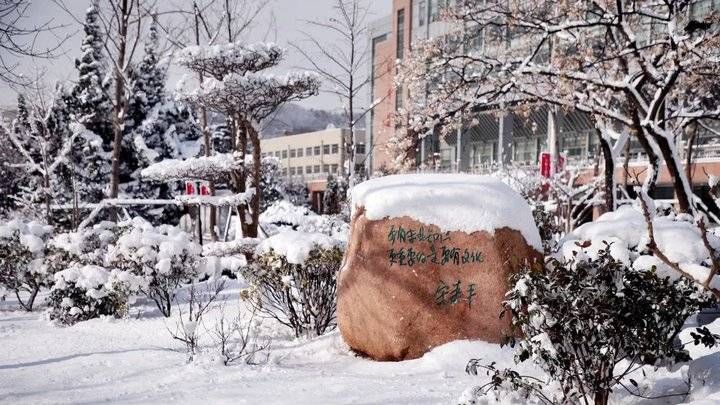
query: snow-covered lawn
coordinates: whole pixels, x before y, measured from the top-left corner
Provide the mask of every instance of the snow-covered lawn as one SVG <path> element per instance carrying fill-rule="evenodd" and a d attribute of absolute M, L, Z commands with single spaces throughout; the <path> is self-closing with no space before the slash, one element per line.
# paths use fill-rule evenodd
<path fill-rule="evenodd" d="M 108 401 L 127 403 L 149 403 L 346 404 L 420 404 L 455 403 L 467 388 L 482 382 L 486 378 L 468 376 L 464 372 L 468 359 L 481 357 L 487 364 L 495 360 L 500 368 L 512 366 L 512 349 L 482 342 L 455 342 L 437 348 L 420 359 L 396 363 L 375 362 L 355 356 L 346 346 L 337 332 L 312 340 L 296 340 L 284 329 L 268 320 L 262 323 L 259 333 L 272 339 L 269 361 L 262 365 L 221 365 L 209 335 L 204 336 L 203 353 L 192 363 L 188 364 L 179 342 L 173 341 L 166 327 L 174 327 L 174 321 L 160 317 L 153 306 L 140 303 L 134 306 L 128 319 L 98 319 L 79 323 L 71 327 L 58 327 L 46 320 L 41 311 L 30 313 L 17 310 L 13 298 L 0 304 L 0 403 L 94 403 Z M 690 366 L 691 374 L 709 365 L 705 377 L 713 384 L 701 386 L 696 376 L 692 396 L 686 400 L 705 400 L 706 405 L 719 401 L 720 355 L 694 347 L 691 352 L 695 358 L 701 358 Z M 655 374 L 647 367 L 648 378 L 637 377 L 641 387 L 652 383 L 655 396 L 671 388 L 683 390 L 689 367 L 685 366 L 673 373 L 661 369 Z M 241 306 L 238 296 L 239 289 L 236 282 L 224 292 L 225 312 L 230 315 Z M 661 401 L 622 397 L 621 403 L 681 403 L 684 397 L 671 397 Z M 221 312 L 218 306 L 208 316 L 204 324 L 211 330 Z M 518 369 L 524 373 L 539 373 L 530 364 Z M 720 320 L 712 325 L 714 332 L 720 332 Z"/>

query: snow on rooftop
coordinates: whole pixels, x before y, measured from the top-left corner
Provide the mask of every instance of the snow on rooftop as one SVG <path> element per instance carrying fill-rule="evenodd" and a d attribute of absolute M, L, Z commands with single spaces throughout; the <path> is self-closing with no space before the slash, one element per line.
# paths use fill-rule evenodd
<path fill-rule="evenodd" d="M 148 180 L 166 181 L 181 180 L 221 180 L 227 178 L 232 171 L 237 169 L 243 165 L 241 161 L 236 159 L 232 154 L 217 154 L 210 157 L 189 158 L 184 160 L 171 159 L 167 159 L 149 166 L 141 172 L 142 177 Z"/>
<path fill-rule="evenodd" d="M 444 231 L 460 231 L 468 233 L 483 231 L 493 234 L 495 230 L 505 227 L 521 232 L 529 245 L 542 251 L 542 242 L 530 208 L 523 198 L 504 183 L 493 177 L 465 174 L 414 174 L 389 176 L 373 179 L 360 184 L 352 189 L 353 211 L 364 206 L 366 218 L 376 220 L 406 216 L 423 223 L 435 225 Z"/>
<path fill-rule="evenodd" d="M 319 233 L 312 233 L 293 231 L 286 231 L 270 237 L 262 241 L 255 250 L 259 254 L 267 253 L 272 250 L 275 253 L 286 258 L 287 262 L 293 264 L 303 264 L 309 257 L 311 251 L 317 248 L 330 249 L 341 246 L 342 242 L 327 235 Z"/>

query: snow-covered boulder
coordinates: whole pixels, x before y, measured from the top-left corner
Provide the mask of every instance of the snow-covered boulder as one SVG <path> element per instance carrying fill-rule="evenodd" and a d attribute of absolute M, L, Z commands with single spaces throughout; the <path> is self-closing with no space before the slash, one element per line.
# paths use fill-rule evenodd
<path fill-rule="evenodd" d="M 349 242 L 339 280 L 338 323 L 346 342 L 354 349 L 378 360 L 400 360 L 420 357 L 433 347 L 458 339 L 480 339 L 498 343 L 509 331 L 509 316 L 499 320 L 509 275 L 524 263 L 539 260 L 542 243 L 530 209 L 520 195 L 498 180 L 486 176 L 422 174 L 391 176 L 370 180 L 355 187 L 352 191 L 353 212 Z"/>

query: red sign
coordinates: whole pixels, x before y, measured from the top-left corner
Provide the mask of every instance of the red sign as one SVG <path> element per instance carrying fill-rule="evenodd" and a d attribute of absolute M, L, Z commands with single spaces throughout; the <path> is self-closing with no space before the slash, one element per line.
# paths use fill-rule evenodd
<path fill-rule="evenodd" d="M 547 178 L 551 177 L 552 172 L 551 169 L 552 163 L 551 154 L 548 152 L 541 152 L 540 157 L 540 170 L 541 176 Z M 564 171 L 566 161 L 565 156 L 561 155 L 558 157 L 558 161 L 555 168 L 556 173 Z"/>
<path fill-rule="evenodd" d="M 188 195 L 194 195 L 195 193 L 195 184 L 192 182 L 186 182 L 185 189 L 185 194 Z"/>
<path fill-rule="evenodd" d="M 200 187 L 200 195 L 205 196 L 211 195 L 210 194 L 209 188 L 206 184 L 202 184 Z"/>
<path fill-rule="evenodd" d="M 549 178 L 551 174 L 551 157 L 550 153 L 546 152 L 542 152 L 540 156 L 540 172 L 542 177 Z"/>

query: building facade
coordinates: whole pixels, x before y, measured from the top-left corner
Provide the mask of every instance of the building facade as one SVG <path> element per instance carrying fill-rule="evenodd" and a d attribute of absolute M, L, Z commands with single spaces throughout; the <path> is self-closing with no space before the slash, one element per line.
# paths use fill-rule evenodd
<path fill-rule="evenodd" d="M 448 33 L 447 28 L 441 17 L 442 9 L 453 4 L 453 0 L 385 0 L 393 3 L 392 14 L 371 24 L 369 40 L 372 58 L 370 95 L 372 100 L 382 100 L 367 117 L 368 146 L 372 153 L 367 170 L 371 173 L 383 170 L 393 158 L 385 151 L 396 130 L 394 115 L 406 102 L 402 89 L 396 88 L 395 77 L 397 66 L 410 53 L 414 43 Z M 488 172 L 503 164 L 538 166 L 540 153 L 548 150 L 549 114 L 547 109 L 540 108 L 527 116 L 520 116 L 511 112 L 488 114 L 479 113 L 473 118 L 477 123 L 442 139 L 430 134 L 421 141 L 416 150 L 416 169 L 423 170 L 481 173 Z M 593 123 L 588 115 L 580 112 L 553 113 L 552 129 L 557 136 L 557 150 L 566 156 L 568 162 L 580 164 L 594 160 L 598 153 L 598 142 Z M 697 160 L 691 172 L 720 174 L 720 138 L 713 131 L 700 130 L 693 155 Z M 700 0 L 693 4 L 693 13 L 707 13 L 720 10 L 720 0 Z M 633 142 L 630 145 L 630 165 L 642 166 L 646 160 L 641 147 Z M 657 198 L 672 198 L 671 178 L 660 175 Z M 707 181 L 706 175 L 692 177 L 693 183 L 700 187 Z M 677 149 L 684 152 L 685 146 L 681 140 Z"/>
<path fill-rule="evenodd" d="M 349 129 L 331 128 L 314 132 L 283 136 L 261 140 L 262 157 L 272 156 L 278 159 L 282 175 L 289 181 L 304 183 L 308 187 L 310 199 L 314 209 L 320 211 L 324 192 L 326 188 L 327 179 L 329 175 L 339 175 L 343 164 L 349 167 L 342 145 L 345 139 L 351 136 Z M 354 135 L 355 141 L 355 172 L 363 172 L 366 162 L 367 154 L 364 131 L 356 130 Z"/>

